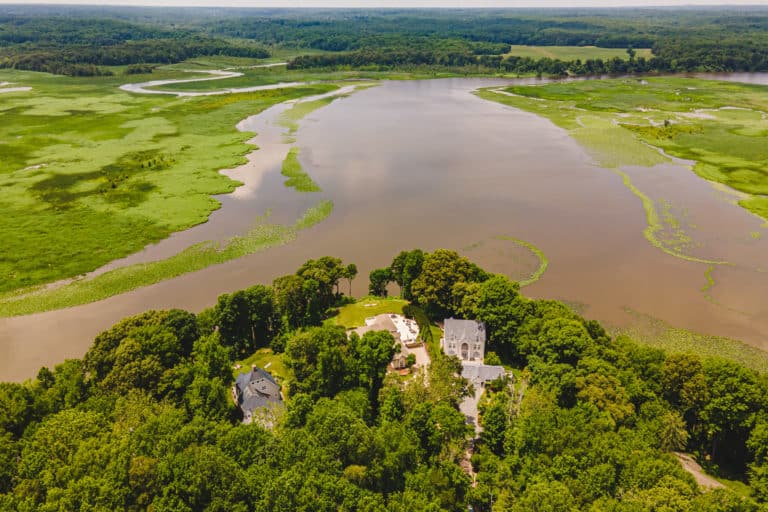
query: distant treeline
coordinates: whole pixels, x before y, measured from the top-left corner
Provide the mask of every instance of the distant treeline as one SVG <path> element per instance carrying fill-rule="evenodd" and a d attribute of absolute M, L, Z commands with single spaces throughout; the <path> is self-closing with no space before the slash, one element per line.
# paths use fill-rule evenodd
<path fill-rule="evenodd" d="M 131 65 L 135 64 L 156 63 L 169 64 L 200 56 L 219 55 L 260 58 L 269 57 L 269 52 L 263 47 L 251 45 L 236 44 L 216 39 L 196 37 L 188 39 L 133 41 L 111 46 L 74 45 L 61 47 L 0 49 L 0 68 L 11 68 L 76 76 L 94 76 L 112 73 L 108 70 L 100 69 L 99 66 Z"/>
<path fill-rule="evenodd" d="M 467 52 L 447 52 L 403 50 L 368 50 L 299 56 L 289 62 L 288 69 L 334 69 L 375 68 L 381 70 L 408 67 L 478 68 L 478 72 L 487 71 L 523 74 L 552 75 L 591 75 L 625 73 L 712 71 L 768 71 L 768 48 L 762 49 L 735 46 L 731 48 L 711 48 L 703 45 L 684 52 L 666 48 L 662 54 L 648 59 L 644 57 L 625 59 L 617 57 L 609 59 L 593 59 L 566 61 L 557 59 L 494 55 L 477 55 Z"/>
<path fill-rule="evenodd" d="M 191 58 L 213 55 L 265 58 L 271 54 L 262 46 L 251 42 L 225 40 L 201 34 L 198 30 L 166 28 L 106 19 L 80 19 L 72 17 L 52 17 L 48 18 L 7 16 L 0 16 L 0 68 L 11 68 L 76 76 L 88 76 L 109 75 L 111 71 L 98 67 L 154 63 L 161 64 L 175 63 Z"/>
<path fill-rule="evenodd" d="M 698 71 L 768 71 L 768 8 L 517 10 L 412 10 L 164 9 L 7 6 L 0 9 L 0 66 L 68 74 L 97 74 L 103 72 L 98 66 L 176 62 L 203 55 L 265 57 L 269 47 L 326 51 L 326 55 L 301 56 L 292 62 L 292 68 L 368 68 L 391 69 L 399 67 L 478 68 L 517 73 L 565 74 Z M 569 61 L 504 57 L 511 45 L 556 46 L 596 46 L 606 48 L 653 48 L 653 59 Z"/>

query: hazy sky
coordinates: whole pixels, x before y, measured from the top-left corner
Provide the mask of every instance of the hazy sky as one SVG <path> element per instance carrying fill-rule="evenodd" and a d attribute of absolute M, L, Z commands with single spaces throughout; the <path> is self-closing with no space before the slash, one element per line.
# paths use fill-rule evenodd
<path fill-rule="evenodd" d="M 280 7 L 465 7 L 601 7 L 646 6 L 720 5 L 724 6 L 753 5 L 768 5 L 768 0 L 81 0 L 77 1 L 67 0 L 0 0 L 0 4 L 56 4 L 127 5 L 176 6 L 193 6 Z"/>

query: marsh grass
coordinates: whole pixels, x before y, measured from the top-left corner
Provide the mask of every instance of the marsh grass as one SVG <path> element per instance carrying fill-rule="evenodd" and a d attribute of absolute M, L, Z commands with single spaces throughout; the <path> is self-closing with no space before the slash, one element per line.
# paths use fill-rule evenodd
<path fill-rule="evenodd" d="M 684 329 L 673 327 L 663 321 L 647 315 L 628 309 L 627 311 L 633 318 L 633 327 L 614 329 L 612 334 L 617 336 L 621 335 L 626 336 L 636 342 L 662 349 L 670 353 L 690 353 L 697 354 L 703 357 L 718 357 L 729 359 L 761 373 L 768 373 L 768 353 L 739 341 L 723 337 L 700 334 Z"/>
<path fill-rule="evenodd" d="M 502 235 L 494 237 L 499 240 L 509 241 L 525 248 L 529 250 L 536 256 L 539 261 L 539 266 L 529 277 L 518 282 L 521 288 L 534 283 L 542 277 L 548 267 L 549 263 L 548 259 L 542 250 L 533 244 L 524 240 Z"/>
<path fill-rule="evenodd" d="M 289 134 L 292 135 L 298 130 L 298 122 L 305 117 L 316 110 L 329 104 L 339 97 L 333 97 L 321 98 L 316 100 L 299 102 L 295 104 L 289 109 L 282 113 L 279 119 L 279 124 L 285 127 L 289 130 Z"/>
<path fill-rule="evenodd" d="M 288 187 L 293 188 L 299 192 L 320 192 L 322 190 L 303 169 L 298 159 L 298 148 L 291 148 L 286 157 L 282 165 L 282 169 L 281 174 L 288 178 L 284 184 Z"/>
<path fill-rule="evenodd" d="M 79 279 L 55 288 L 39 287 L 35 290 L 9 292 L 0 297 L 0 317 L 23 315 L 89 303 L 156 283 L 174 277 L 238 258 L 267 248 L 285 244 L 295 239 L 299 231 L 310 228 L 324 219 L 332 212 L 333 202 L 322 201 L 309 209 L 291 226 L 272 225 L 261 221 L 245 235 L 232 238 L 225 243 L 205 242 L 190 247 L 171 257 L 164 260 L 121 267 L 89 279 Z"/>
<path fill-rule="evenodd" d="M 768 87 L 757 85 L 674 77 L 670 78 L 620 79 L 548 84 L 539 86 L 514 86 L 503 89 L 502 93 L 487 88 L 476 93 L 481 97 L 535 113 L 570 131 L 575 138 L 594 154 L 598 162 L 610 168 L 628 164 L 650 166 L 667 160 L 657 149 L 670 156 L 696 162 L 692 169 L 703 178 L 723 184 L 752 196 L 741 200 L 737 204 L 768 220 L 768 145 L 764 142 L 768 131 Z M 644 151 L 639 145 L 648 145 Z"/>
<path fill-rule="evenodd" d="M 326 84 L 227 96 L 182 99 L 129 94 L 117 89 L 126 77 L 75 78 L 11 70 L 0 70 L 0 80 L 32 86 L 35 94 L 0 96 L 0 201 L 4 214 L 0 219 L 0 237 L 4 245 L 0 266 L 0 293 L 77 276 L 132 253 L 175 232 L 206 221 L 211 212 L 221 206 L 211 195 L 231 192 L 238 184 L 217 171 L 244 163 L 246 154 L 255 148 L 245 142 L 254 134 L 239 132 L 234 126 L 242 119 L 283 101 L 330 92 L 338 86 Z M 162 70 L 147 76 L 130 76 L 136 81 L 180 74 L 175 70 Z"/>

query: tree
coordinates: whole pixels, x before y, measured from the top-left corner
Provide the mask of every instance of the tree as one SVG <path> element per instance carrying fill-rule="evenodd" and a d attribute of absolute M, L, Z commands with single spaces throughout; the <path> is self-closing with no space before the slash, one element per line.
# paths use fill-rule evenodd
<path fill-rule="evenodd" d="M 353 262 L 346 266 L 344 277 L 348 280 L 349 286 L 349 293 L 350 298 L 352 295 L 352 280 L 357 276 L 358 272 L 357 266 Z"/>
<path fill-rule="evenodd" d="M 402 251 L 399 255 L 395 257 L 390 266 L 392 278 L 400 287 L 400 294 L 403 299 L 408 300 L 412 300 L 411 286 L 413 281 L 418 277 L 421 272 L 424 260 L 424 253 L 421 249 L 417 249 L 410 251 Z"/>
<path fill-rule="evenodd" d="M 369 293 L 374 296 L 387 297 L 387 284 L 392 280 L 391 271 L 387 268 L 383 268 L 381 269 L 376 269 L 370 272 L 369 277 L 370 282 L 369 287 Z"/>
<path fill-rule="evenodd" d="M 459 308 L 453 298 L 453 289 L 457 283 L 480 282 L 488 278 L 488 274 L 465 258 L 459 256 L 456 252 L 443 249 L 439 249 L 425 256 L 420 275 L 412 282 L 411 291 L 414 300 L 423 307 L 431 318 L 444 318 L 455 313 Z"/>
<path fill-rule="evenodd" d="M 216 315 L 218 319 L 219 332 L 222 344 L 233 347 L 238 356 L 247 355 L 259 348 L 268 346 L 274 337 L 279 334 L 281 327 L 275 292 L 271 288 L 261 285 L 257 285 L 244 290 L 238 291 L 230 295 L 225 294 L 220 296 L 216 308 Z"/>

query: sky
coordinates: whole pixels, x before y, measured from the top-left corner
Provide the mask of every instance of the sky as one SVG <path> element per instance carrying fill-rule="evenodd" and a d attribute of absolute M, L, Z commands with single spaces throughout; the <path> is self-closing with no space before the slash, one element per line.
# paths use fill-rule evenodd
<path fill-rule="evenodd" d="M 653 6 L 718 5 L 724 6 L 755 5 L 768 6 L 768 0 L 75 0 L 0 0 L 0 4 L 62 4 L 164 6 L 267 7 L 428 7 L 458 7 L 462 8 L 475 7 L 604 7 Z"/>

